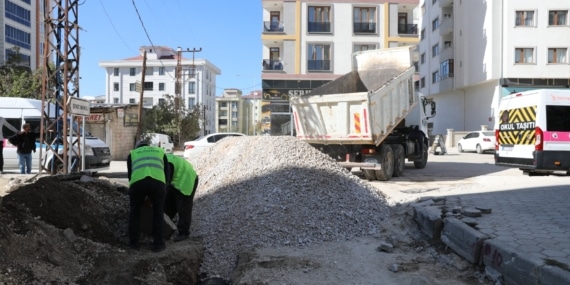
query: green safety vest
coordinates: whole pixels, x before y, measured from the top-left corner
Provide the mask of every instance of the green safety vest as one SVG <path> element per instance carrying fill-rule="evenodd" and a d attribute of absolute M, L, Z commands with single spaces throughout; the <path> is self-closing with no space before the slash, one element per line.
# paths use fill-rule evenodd
<path fill-rule="evenodd" d="M 169 163 L 173 163 L 174 169 L 172 169 L 173 173 L 173 177 L 171 183 L 174 187 L 184 195 L 188 196 L 192 194 L 197 175 L 192 165 L 187 161 L 183 158 L 172 154 L 167 154 L 167 158 Z"/>
<path fill-rule="evenodd" d="M 150 146 L 145 146 L 134 149 L 130 152 L 131 158 L 131 177 L 129 183 L 131 185 L 138 181 L 148 177 L 150 177 L 163 183 L 166 183 L 166 179 L 164 169 L 164 150 L 161 148 Z"/>

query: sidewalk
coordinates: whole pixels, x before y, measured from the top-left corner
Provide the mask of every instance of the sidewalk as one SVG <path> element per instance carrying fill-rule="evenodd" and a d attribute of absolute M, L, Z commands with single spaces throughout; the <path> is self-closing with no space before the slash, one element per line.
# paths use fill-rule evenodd
<path fill-rule="evenodd" d="M 472 189 L 465 189 L 465 194 L 454 194 L 431 199 L 427 197 L 421 202 L 412 204 L 414 211 L 414 218 L 424 233 L 434 240 L 442 242 L 470 263 L 484 265 L 488 276 L 502 277 L 504 284 L 515 284 L 519 285 L 532 284 L 570 284 L 570 212 L 568 208 L 570 201 L 570 177 L 554 175 L 541 177 L 531 177 L 523 175 L 519 169 L 509 169 L 498 173 L 490 173 L 474 177 L 477 183 Z M 455 148 L 448 149 L 449 159 L 453 157 L 463 160 L 472 160 L 482 156 L 474 154 L 459 154 Z M 445 160 L 445 156 L 439 156 L 437 160 Z M 491 163 L 493 157 L 486 157 Z M 490 163 L 487 168 L 496 167 Z"/>

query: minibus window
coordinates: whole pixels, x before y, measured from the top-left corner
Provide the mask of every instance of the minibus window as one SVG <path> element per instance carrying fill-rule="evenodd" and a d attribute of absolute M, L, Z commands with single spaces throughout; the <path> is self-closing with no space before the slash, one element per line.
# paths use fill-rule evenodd
<path fill-rule="evenodd" d="M 546 131 L 570 132 L 570 106 L 562 106 L 546 105 Z"/>

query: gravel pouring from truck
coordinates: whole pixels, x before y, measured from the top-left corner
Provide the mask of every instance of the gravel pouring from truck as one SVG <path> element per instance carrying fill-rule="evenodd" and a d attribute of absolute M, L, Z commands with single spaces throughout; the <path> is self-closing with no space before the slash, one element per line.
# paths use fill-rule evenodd
<path fill-rule="evenodd" d="M 403 176 L 405 160 L 412 161 L 416 168 L 423 168 L 427 165 L 429 142 L 427 127 L 427 120 L 435 115 L 435 102 L 414 91 L 414 69 L 412 59 L 412 53 L 409 47 L 399 47 L 353 53 L 353 71 L 302 96 L 290 98 L 297 138 L 306 142 L 332 157 L 342 166 L 350 169 L 358 166 L 369 180 L 389 180 L 393 176 Z"/>

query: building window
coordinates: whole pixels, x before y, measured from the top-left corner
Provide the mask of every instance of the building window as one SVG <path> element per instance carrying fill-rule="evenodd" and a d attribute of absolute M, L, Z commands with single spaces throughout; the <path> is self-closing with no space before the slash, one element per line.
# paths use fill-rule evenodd
<path fill-rule="evenodd" d="M 377 49 L 376 44 L 355 44 L 353 48 L 353 52 L 364 51 Z"/>
<path fill-rule="evenodd" d="M 119 76 L 119 68 L 114 68 L 113 71 L 113 75 L 115 76 Z"/>
<path fill-rule="evenodd" d="M 113 91 L 119 91 L 119 83 L 113 83 Z"/>
<path fill-rule="evenodd" d="M 516 19 L 515 26 L 535 26 L 534 21 L 534 11 L 516 11 Z"/>
<path fill-rule="evenodd" d="M 113 98 L 113 103 L 115 103 L 115 104 L 119 103 L 119 98 Z"/>
<path fill-rule="evenodd" d="M 425 86 L 425 77 L 422 77 L 420 80 L 420 88 L 424 88 Z"/>
<path fill-rule="evenodd" d="M 130 83 L 129 86 L 129 91 L 136 91 L 136 84 L 134 83 Z"/>
<path fill-rule="evenodd" d="M 153 91 L 153 82 L 145 82 L 144 85 L 144 90 L 147 91 Z"/>
<path fill-rule="evenodd" d="M 331 64 L 331 48 L 329 44 L 308 44 L 308 54 L 307 71 L 330 71 L 331 69 L 330 62 Z"/>
<path fill-rule="evenodd" d="M 143 98 L 143 106 L 147 107 L 151 107 L 153 104 L 153 98 L 151 97 L 147 97 Z"/>
<path fill-rule="evenodd" d="M 432 73 L 432 83 L 435 83 L 439 81 L 439 71 L 436 71 Z"/>
<path fill-rule="evenodd" d="M 435 18 L 432 22 L 432 31 L 435 31 L 439 26 L 439 17 Z"/>
<path fill-rule="evenodd" d="M 420 60 L 421 64 L 424 64 L 425 62 L 425 53 L 422 53 L 420 56 Z"/>
<path fill-rule="evenodd" d="M 437 45 L 432 46 L 432 57 L 434 57 L 438 55 L 439 53 L 439 44 L 435 44 Z"/>
<path fill-rule="evenodd" d="M 145 75 L 153 75 L 153 67 L 146 67 L 145 71 Z"/>
<path fill-rule="evenodd" d="M 165 83 L 159 83 L 159 91 L 164 91 L 165 89 Z"/>
<path fill-rule="evenodd" d="M 192 81 L 193 82 L 189 82 L 188 87 L 188 93 L 191 94 L 195 94 L 196 92 L 196 82 Z"/>
<path fill-rule="evenodd" d="M 165 103 L 165 99 L 163 98 L 159 98 L 158 101 L 158 105 L 164 105 Z"/>
<path fill-rule="evenodd" d="M 6 18 L 13 20 L 27 27 L 31 27 L 31 14 L 30 10 L 25 8 L 10 1 L 5 1 L 5 14 Z M 30 4 L 29 1 L 28 4 Z"/>
<path fill-rule="evenodd" d="M 515 51 L 515 63 L 534 63 L 534 49 L 532 48 L 516 48 Z"/>
<path fill-rule="evenodd" d="M 424 40 L 425 36 L 425 29 L 422 29 L 421 32 L 420 36 L 420 40 Z"/>
<path fill-rule="evenodd" d="M 552 26 L 565 26 L 567 22 L 567 17 L 568 11 L 549 11 L 549 25 Z"/>
<path fill-rule="evenodd" d="M 130 76 L 135 76 L 136 74 L 136 68 L 130 68 L 129 71 Z"/>
<path fill-rule="evenodd" d="M 11 44 L 13 44 L 27 50 L 31 50 L 31 34 L 22 30 L 19 29 L 6 24 L 4 27 L 5 29 L 5 41 Z"/>
<path fill-rule="evenodd" d="M 567 48 L 549 48 L 548 51 L 548 63 L 568 63 L 567 56 Z"/>
<path fill-rule="evenodd" d="M 131 104 L 137 103 L 136 102 L 134 98 L 130 98 L 129 101 L 130 105 Z"/>
<path fill-rule="evenodd" d="M 188 107 L 189 109 L 195 106 L 195 98 L 188 98 Z"/>
<path fill-rule="evenodd" d="M 369 8 L 359 7 L 355 7 L 354 10 L 354 18 L 353 29 L 354 33 L 359 34 L 357 33 L 371 34 L 376 33 L 376 8 L 368 7 Z"/>
<path fill-rule="evenodd" d="M 447 78 L 450 77 L 454 77 L 454 61 L 453 59 L 449 59 L 444 61 L 440 64 L 440 69 L 441 79 Z"/>
<path fill-rule="evenodd" d="M 308 6 L 308 33 L 331 33 L 331 8 L 327 6 Z"/>
<path fill-rule="evenodd" d="M 158 72 L 160 76 L 165 75 L 165 68 L 163 67 L 159 67 Z"/>

